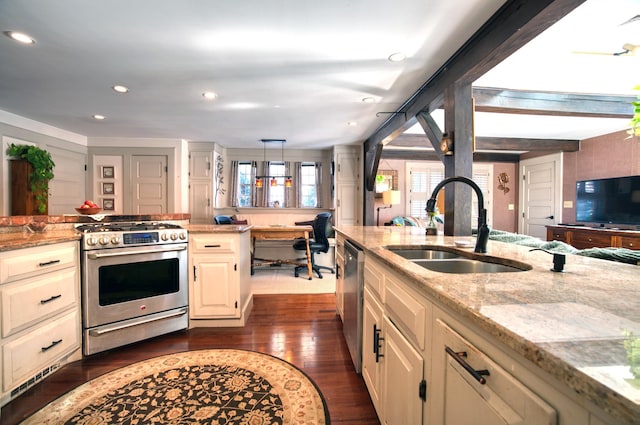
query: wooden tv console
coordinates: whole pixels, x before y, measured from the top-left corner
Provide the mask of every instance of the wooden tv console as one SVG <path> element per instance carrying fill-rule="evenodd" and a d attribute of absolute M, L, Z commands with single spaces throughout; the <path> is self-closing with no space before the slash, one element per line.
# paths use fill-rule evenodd
<path fill-rule="evenodd" d="M 567 226 L 558 225 L 554 226 L 547 226 L 547 241 L 557 240 L 567 243 L 578 249 L 583 249 L 597 247 L 614 247 L 625 248 L 635 250 L 640 250 L 640 231 L 587 227 L 589 226 Z"/>

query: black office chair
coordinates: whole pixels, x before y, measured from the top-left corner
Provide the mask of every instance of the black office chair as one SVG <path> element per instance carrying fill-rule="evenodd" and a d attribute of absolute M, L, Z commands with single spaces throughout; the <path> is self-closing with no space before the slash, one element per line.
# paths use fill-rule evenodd
<path fill-rule="evenodd" d="M 223 215 L 219 215 L 214 218 L 215 224 L 223 225 L 232 224 L 232 218 L 229 216 Z"/>
<path fill-rule="evenodd" d="M 309 245 L 311 256 L 312 269 L 315 271 L 319 278 L 324 278 L 319 270 L 324 269 L 331 271 L 334 275 L 334 269 L 330 267 L 318 265 L 315 262 L 315 253 L 328 253 L 329 245 L 328 236 L 333 234 L 333 229 L 330 221 L 332 214 L 328 212 L 318 214 L 312 222 L 313 232 L 313 239 L 309 239 Z M 296 250 L 300 250 L 306 252 L 306 243 L 305 239 L 299 238 L 295 240 L 293 247 Z M 307 270 L 307 265 L 302 266 L 296 266 L 294 272 L 295 277 L 298 277 L 301 270 Z"/>

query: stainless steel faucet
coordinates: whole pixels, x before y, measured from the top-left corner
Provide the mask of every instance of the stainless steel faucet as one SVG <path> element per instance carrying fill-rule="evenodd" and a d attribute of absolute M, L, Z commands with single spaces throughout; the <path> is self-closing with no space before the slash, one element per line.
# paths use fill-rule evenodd
<path fill-rule="evenodd" d="M 439 192 L 445 185 L 451 182 L 460 182 L 465 183 L 473 188 L 476 193 L 478 200 L 478 231 L 476 243 L 474 251 L 480 253 L 486 253 L 487 249 L 487 244 L 490 229 L 487 224 L 487 212 L 484 206 L 484 198 L 480 187 L 472 180 L 466 177 L 460 176 L 455 176 L 453 177 L 447 178 L 440 182 L 434 189 L 430 199 L 427 202 L 426 210 L 429 214 L 435 212 L 436 204 L 436 199 Z"/>

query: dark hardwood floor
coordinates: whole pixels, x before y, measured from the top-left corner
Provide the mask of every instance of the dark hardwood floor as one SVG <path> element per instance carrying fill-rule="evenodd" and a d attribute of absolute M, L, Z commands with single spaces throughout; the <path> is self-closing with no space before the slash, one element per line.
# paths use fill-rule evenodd
<path fill-rule="evenodd" d="M 355 373 L 342 332 L 342 324 L 335 312 L 335 296 L 331 294 L 307 295 L 254 295 L 254 308 L 246 326 L 241 328 L 198 328 L 177 332 L 98 354 L 64 366 L 54 374 L 2 408 L 0 424 L 16 424 L 62 394 L 87 381 L 117 368 L 148 358 L 181 351 L 215 348 L 233 348 L 251 350 L 270 354 L 286 360 L 300 368 L 312 378 L 321 390 L 327 403 L 332 424 L 380 425 L 361 376 Z"/>

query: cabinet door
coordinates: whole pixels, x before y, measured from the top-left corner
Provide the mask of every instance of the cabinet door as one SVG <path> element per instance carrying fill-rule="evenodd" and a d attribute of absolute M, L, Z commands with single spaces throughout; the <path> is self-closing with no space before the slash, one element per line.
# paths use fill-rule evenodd
<path fill-rule="evenodd" d="M 203 180 L 201 181 L 195 180 L 191 180 L 189 184 L 190 209 L 191 219 L 191 223 L 202 223 L 213 224 L 213 198 L 212 182 Z"/>
<path fill-rule="evenodd" d="M 381 336 L 382 326 L 383 308 L 373 295 L 369 289 L 365 287 L 364 292 L 363 317 L 363 332 L 362 375 L 379 418 L 383 415 L 381 403 L 381 392 L 383 387 L 382 380 L 382 368 L 384 358 L 376 355 L 376 351 L 382 354 L 382 341 L 377 338 Z"/>
<path fill-rule="evenodd" d="M 385 315 L 383 324 L 384 344 L 384 373 L 383 424 L 390 425 L 422 424 L 423 401 L 420 397 L 419 388 L 424 375 L 424 360 L 402 335 L 391 321 Z"/>
<path fill-rule="evenodd" d="M 431 422 L 446 425 L 470 424 L 479 425 L 532 425 L 536 424 L 553 425 L 557 423 L 557 415 L 555 410 L 502 368 L 496 364 L 469 342 L 438 318 L 435 329 L 431 391 L 434 416 Z"/>
<path fill-rule="evenodd" d="M 193 151 L 189 153 L 189 158 L 190 162 L 189 167 L 189 179 L 212 179 L 212 171 L 213 153 L 210 151 Z"/>
<path fill-rule="evenodd" d="M 359 210 L 359 200 L 358 198 L 360 193 L 359 189 L 353 181 L 348 183 L 338 183 L 336 187 L 336 226 L 353 225 L 359 225 L 359 220 L 358 216 Z"/>
<path fill-rule="evenodd" d="M 336 239 L 336 308 L 337 312 L 342 320 L 344 321 L 344 241 L 339 235 Z"/>
<path fill-rule="evenodd" d="M 216 255 L 212 256 L 194 255 L 192 259 L 190 282 L 190 317 L 194 319 L 215 318 L 240 318 L 239 297 L 239 289 L 238 274 L 235 257 L 230 255 Z"/>

